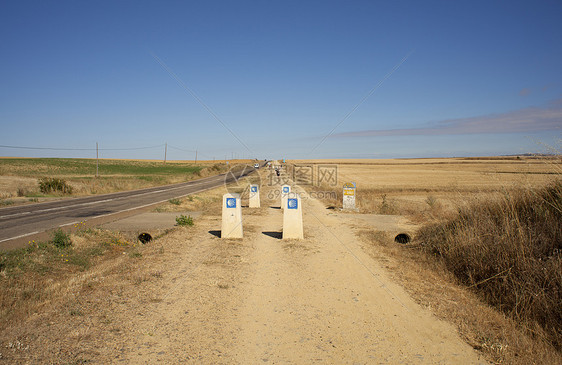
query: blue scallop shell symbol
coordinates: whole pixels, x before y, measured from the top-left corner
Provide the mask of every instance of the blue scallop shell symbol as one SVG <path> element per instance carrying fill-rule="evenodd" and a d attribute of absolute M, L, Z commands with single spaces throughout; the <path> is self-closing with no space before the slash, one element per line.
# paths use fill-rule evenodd
<path fill-rule="evenodd" d="M 293 198 L 289 199 L 288 200 L 288 209 L 297 209 L 298 207 L 298 200 Z"/>
<path fill-rule="evenodd" d="M 251 192 L 257 192 L 257 187 L 256 186 L 252 186 L 251 188 Z"/>
<path fill-rule="evenodd" d="M 234 198 L 227 198 L 226 200 L 226 204 L 227 208 L 235 208 L 236 206 L 236 199 Z"/>
<path fill-rule="evenodd" d="M 283 193 L 289 193 L 289 187 L 283 187 Z"/>

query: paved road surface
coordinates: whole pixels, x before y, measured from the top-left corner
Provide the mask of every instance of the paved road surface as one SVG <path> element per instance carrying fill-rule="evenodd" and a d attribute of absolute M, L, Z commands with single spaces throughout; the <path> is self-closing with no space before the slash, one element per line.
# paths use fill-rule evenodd
<path fill-rule="evenodd" d="M 0 209 L 0 250 L 21 247 L 30 238 L 35 235 L 57 227 L 70 226 L 76 223 L 95 218 L 100 218 L 119 213 L 128 212 L 169 200 L 169 199 L 184 196 L 216 187 L 254 172 L 254 168 L 239 169 L 234 174 L 228 173 L 183 183 L 132 191 L 62 200 L 52 202 L 6 208 Z"/>

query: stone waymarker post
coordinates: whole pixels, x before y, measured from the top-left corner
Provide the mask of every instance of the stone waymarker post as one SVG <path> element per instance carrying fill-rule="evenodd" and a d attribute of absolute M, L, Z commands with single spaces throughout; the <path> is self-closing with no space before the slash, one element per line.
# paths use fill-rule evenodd
<path fill-rule="evenodd" d="M 250 185 L 249 200 L 249 207 L 252 208 L 260 208 L 260 199 L 259 186 L 257 185 Z"/>
<path fill-rule="evenodd" d="M 283 229 L 282 238 L 283 240 L 290 239 L 303 239 L 304 237 L 303 231 L 302 208 L 300 195 L 296 193 L 289 193 L 287 197 L 286 204 L 284 207 L 283 222 Z"/>
<path fill-rule="evenodd" d="M 291 187 L 288 185 L 283 185 L 281 189 L 281 209 L 285 209 L 287 204 L 287 198 L 291 191 Z"/>
<path fill-rule="evenodd" d="M 355 202 L 356 192 L 356 183 L 354 182 L 348 182 L 350 183 L 345 183 L 343 186 L 343 209 L 346 210 L 355 210 L 356 208 Z"/>
<path fill-rule="evenodd" d="M 242 215 L 240 194 L 234 193 L 228 193 L 223 195 L 222 215 L 221 238 L 243 238 Z"/>

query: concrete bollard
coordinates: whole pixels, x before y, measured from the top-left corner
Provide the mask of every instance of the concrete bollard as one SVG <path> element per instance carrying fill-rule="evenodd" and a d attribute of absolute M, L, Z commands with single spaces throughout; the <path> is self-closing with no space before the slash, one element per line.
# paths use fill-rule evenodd
<path fill-rule="evenodd" d="M 283 185 L 281 189 L 281 209 L 285 209 L 287 204 L 287 197 L 290 193 L 291 191 L 291 187 L 288 185 Z"/>
<path fill-rule="evenodd" d="M 284 208 L 283 221 L 283 230 L 282 239 L 304 239 L 303 229 L 302 208 L 300 195 L 296 193 L 289 193 L 287 197 L 287 202 Z"/>
<path fill-rule="evenodd" d="M 243 238 L 242 215 L 240 194 L 234 193 L 228 193 L 223 195 L 222 215 L 221 238 Z"/>
<path fill-rule="evenodd" d="M 249 200 L 249 207 L 252 208 L 260 208 L 260 197 L 259 186 L 257 185 L 250 185 Z"/>

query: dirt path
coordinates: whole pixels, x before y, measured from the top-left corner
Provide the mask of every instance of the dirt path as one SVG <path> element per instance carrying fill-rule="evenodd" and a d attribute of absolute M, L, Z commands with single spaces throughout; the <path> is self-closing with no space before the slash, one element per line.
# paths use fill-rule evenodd
<path fill-rule="evenodd" d="M 303 202 L 306 240 L 286 243 L 278 239 L 266 236 L 256 240 L 250 261 L 253 270 L 240 320 L 244 340 L 236 346 L 236 363 L 257 363 L 262 362 L 285 363 L 478 363 L 478 358 L 470 347 L 460 341 L 452 328 L 425 313 L 398 287 L 391 284 L 376 264 L 361 252 L 352 231 L 326 214 L 326 209 L 317 201 L 308 199 Z M 281 229 L 281 211 L 270 209 L 263 223 L 263 230 Z"/>
<path fill-rule="evenodd" d="M 263 186 L 261 209 L 243 208 L 245 240 L 221 240 L 215 231 L 220 228 L 220 216 L 202 216 L 194 228 L 179 230 L 161 239 L 160 244 L 146 249 L 140 261 L 120 265 L 91 279 L 91 289 L 74 300 L 80 314 L 70 318 L 58 309 L 37 316 L 24 326 L 13 330 L 11 336 L 27 343 L 28 349 L 3 353 L 25 363 L 70 362 L 150 364 L 160 363 L 248 364 L 265 363 L 420 364 L 451 363 L 468 364 L 485 363 L 473 349 L 462 341 L 451 326 L 437 319 L 413 302 L 402 288 L 392 283 L 377 263 L 362 251 L 352 230 L 330 215 L 318 200 L 303 199 L 305 234 L 304 241 L 281 241 L 282 217 L 279 202 L 266 199 L 269 187 Z"/>

